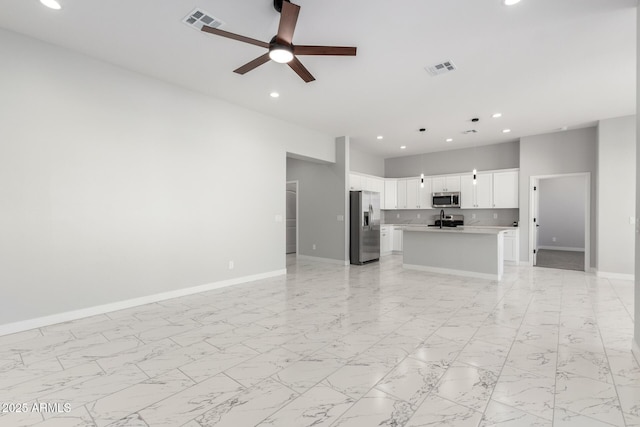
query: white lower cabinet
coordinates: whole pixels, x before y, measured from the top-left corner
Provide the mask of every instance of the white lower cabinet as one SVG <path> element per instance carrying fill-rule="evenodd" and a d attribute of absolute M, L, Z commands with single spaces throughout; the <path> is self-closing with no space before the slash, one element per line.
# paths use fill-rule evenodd
<path fill-rule="evenodd" d="M 392 248 L 393 252 L 402 252 L 403 248 L 403 227 L 401 226 L 393 226 L 392 229 Z"/>
<path fill-rule="evenodd" d="M 382 256 L 391 254 L 393 249 L 393 242 L 392 227 L 388 226 L 381 226 L 380 231 L 380 255 Z"/>
<path fill-rule="evenodd" d="M 503 234 L 504 236 L 504 261 L 512 263 L 518 263 L 519 259 L 519 231 L 516 227 L 512 230 L 507 231 Z"/>

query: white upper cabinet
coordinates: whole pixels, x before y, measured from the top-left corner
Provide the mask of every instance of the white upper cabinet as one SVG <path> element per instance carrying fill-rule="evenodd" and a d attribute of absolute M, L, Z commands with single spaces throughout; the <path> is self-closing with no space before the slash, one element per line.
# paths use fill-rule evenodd
<path fill-rule="evenodd" d="M 493 173 L 477 173 L 477 182 L 475 186 L 476 208 L 491 208 L 493 205 Z"/>
<path fill-rule="evenodd" d="M 461 177 L 458 175 L 454 176 L 435 176 L 431 178 L 432 184 L 432 192 L 436 193 L 439 192 L 457 192 L 461 190 Z"/>
<path fill-rule="evenodd" d="M 407 180 L 403 179 L 396 180 L 397 188 L 397 196 L 396 209 L 407 209 Z"/>
<path fill-rule="evenodd" d="M 420 208 L 419 204 L 418 199 L 419 179 L 406 179 L 407 193 L 407 209 L 418 209 Z"/>
<path fill-rule="evenodd" d="M 349 187 L 351 191 L 357 191 L 362 190 L 362 176 L 354 174 L 350 174 L 349 176 L 350 180 Z"/>
<path fill-rule="evenodd" d="M 466 209 L 474 208 L 479 209 L 491 208 L 493 204 L 492 193 L 492 185 L 493 177 L 491 173 L 478 173 L 475 186 L 473 183 L 473 175 L 471 174 L 461 176 L 461 208 Z"/>
<path fill-rule="evenodd" d="M 384 209 L 397 209 L 397 180 L 386 179 L 384 183 Z"/>
<path fill-rule="evenodd" d="M 432 209 L 432 183 L 431 178 L 424 177 L 424 187 L 420 186 L 420 181 L 418 178 L 418 209 Z"/>
<path fill-rule="evenodd" d="M 493 208 L 519 208 L 518 191 L 518 181 L 519 171 L 506 171 L 504 172 L 495 172 L 493 175 Z"/>

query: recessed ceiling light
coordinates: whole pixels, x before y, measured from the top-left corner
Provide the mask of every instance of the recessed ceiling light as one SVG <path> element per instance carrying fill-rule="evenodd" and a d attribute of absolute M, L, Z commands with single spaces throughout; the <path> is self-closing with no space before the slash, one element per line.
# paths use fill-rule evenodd
<path fill-rule="evenodd" d="M 446 142 L 451 142 L 454 140 L 452 138 L 448 138 L 447 137 Z"/>
<path fill-rule="evenodd" d="M 408 148 L 407 147 L 403 145 L 403 146 L 400 147 L 400 149 L 404 150 L 404 149 Z"/>
<path fill-rule="evenodd" d="M 520 0 L 504 0 L 504 4 L 508 6 L 514 5 L 520 2 Z"/>
<path fill-rule="evenodd" d="M 277 92 L 271 92 L 270 95 L 273 98 L 277 98 L 281 95 Z"/>
<path fill-rule="evenodd" d="M 506 133 L 510 133 L 511 131 L 511 129 L 505 129 L 501 132 Z"/>
<path fill-rule="evenodd" d="M 383 136 L 379 135 L 381 136 L 377 136 L 378 141 L 379 140 L 382 140 L 383 138 Z"/>
<path fill-rule="evenodd" d="M 59 10 L 61 9 L 61 5 L 55 0 L 40 0 L 41 3 L 47 7 L 55 10 Z"/>
<path fill-rule="evenodd" d="M 492 115 L 492 118 L 498 118 L 502 117 L 502 114 L 500 113 L 496 113 Z"/>

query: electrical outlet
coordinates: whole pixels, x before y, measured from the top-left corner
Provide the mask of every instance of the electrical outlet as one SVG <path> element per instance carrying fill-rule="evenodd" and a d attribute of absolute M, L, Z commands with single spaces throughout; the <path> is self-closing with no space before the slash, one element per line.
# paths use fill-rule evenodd
<path fill-rule="evenodd" d="M 472 219 L 476 219 L 476 215 L 474 212 L 471 216 Z"/>
<path fill-rule="evenodd" d="M 497 219 L 498 218 L 498 214 L 496 213 L 493 214 L 493 219 Z"/>
<path fill-rule="evenodd" d="M 228 267 L 230 270 L 234 269 L 234 262 L 233 260 L 229 261 L 228 266 Z"/>
<path fill-rule="evenodd" d="M 312 247 L 313 250 L 316 250 L 316 244 L 313 244 Z"/>
<path fill-rule="evenodd" d="M 557 238 L 556 237 L 552 237 L 552 241 L 555 242 L 557 241 Z"/>
<path fill-rule="evenodd" d="M 400 218 L 400 214 L 398 212 L 397 214 L 397 218 L 399 219 Z"/>
<path fill-rule="evenodd" d="M 418 220 L 419 219 L 421 218 L 421 214 L 419 212 L 417 215 Z"/>

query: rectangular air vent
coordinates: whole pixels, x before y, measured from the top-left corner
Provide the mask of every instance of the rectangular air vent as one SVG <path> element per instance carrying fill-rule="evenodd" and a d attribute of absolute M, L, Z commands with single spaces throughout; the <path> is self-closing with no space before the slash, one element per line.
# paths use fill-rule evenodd
<path fill-rule="evenodd" d="M 442 74 L 451 72 L 456 70 L 457 68 L 452 61 L 444 61 L 444 62 L 430 66 L 424 68 L 433 76 L 437 76 Z"/>
<path fill-rule="evenodd" d="M 218 28 L 225 24 L 220 19 L 216 18 L 207 12 L 201 9 L 195 8 L 190 14 L 185 17 L 182 21 L 189 26 L 199 31 L 201 30 L 204 25 L 215 28 Z"/>
<path fill-rule="evenodd" d="M 470 129 L 472 130 L 468 130 L 461 132 L 464 134 L 473 134 L 478 133 L 478 131 L 474 129 Z"/>

